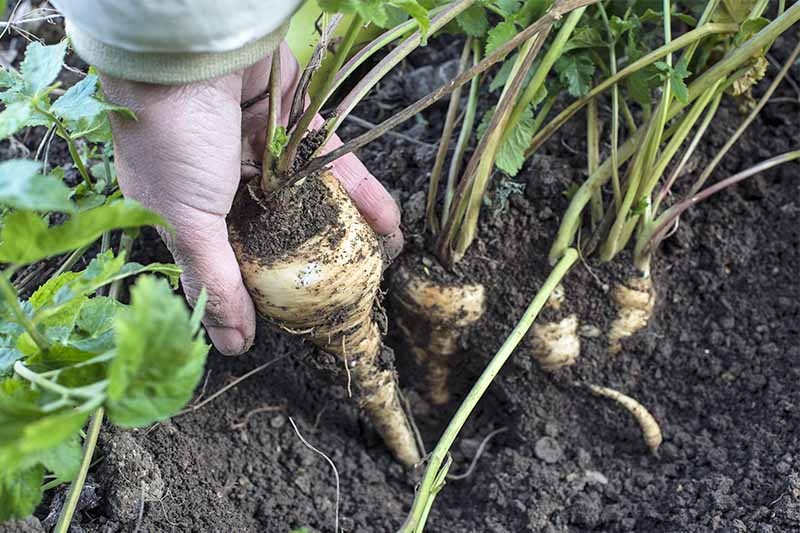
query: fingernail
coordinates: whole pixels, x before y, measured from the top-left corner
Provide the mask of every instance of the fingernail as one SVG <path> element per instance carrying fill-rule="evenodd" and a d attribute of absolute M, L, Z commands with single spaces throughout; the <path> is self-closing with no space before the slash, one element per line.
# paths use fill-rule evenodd
<path fill-rule="evenodd" d="M 399 228 L 392 233 L 386 236 L 384 240 L 384 248 L 390 261 L 392 261 L 401 253 L 404 243 L 404 236 Z"/>
<path fill-rule="evenodd" d="M 218 351 L 224 355 L 238 355 L 245 352 L 250 348 L 252 341 L 248 342 L 237 328 L 209 326 L 206 330 L 212 342 Z"/>

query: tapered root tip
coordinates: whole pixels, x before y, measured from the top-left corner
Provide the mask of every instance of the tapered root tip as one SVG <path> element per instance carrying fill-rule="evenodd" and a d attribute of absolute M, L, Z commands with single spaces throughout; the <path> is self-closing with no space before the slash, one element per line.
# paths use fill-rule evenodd
<path fill-rule="evenodd" d="M 655 455 L 663 440 L 662 432 L 659 425 L 655 418 L 643 405 L 633 398 L 610 388 L 589 384 L 588 387 L 594 394 L 611 399 L 618 403 L 631 413 L 638 423 L 641 429 L 645 443 L 652 453 Z"/>

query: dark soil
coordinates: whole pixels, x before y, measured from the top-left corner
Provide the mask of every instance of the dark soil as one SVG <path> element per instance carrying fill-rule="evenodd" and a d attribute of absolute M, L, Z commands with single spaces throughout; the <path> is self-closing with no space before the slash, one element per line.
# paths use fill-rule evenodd
<path fill-rule="evenodd" d="M 658 302 L 652 325 L 626 342 L 620 355 L 609 356 L 604 339 L 584 338 L 582 355 L 575 366 L 553 373 L 541 372 L 523 345 L 513 356 L 467 424 L 453 450 L 453 473 L 465 472 L 482 439 L 494 429 L 509 428 L 491 441 L 469 479 L 449 481 L 433 506 L 429 532 L 617 532 L 800 532 L 800 285 L 797 281 L 800 246 L 800 165 L 794 164 L 771 170 L 690 210 L 653 263 Z M 105 460 L 90 476 L 100 498 L 79 512 L 82 531 L 286 531 L 303 526 L 329 532 L 333 530 L 337 484 L 329 463 L 303 445 L 288 418 L 294 420 L 301 435 L 335 462 L 341 484 L 340 527 L 353 533 L 395 531 L 410 507 L 418 477 L 396 464 L 347 397 L 345 378 L 331 384 L 308 364 L 311 348 L 291 336 L 261 328 L 253 351 L 239 358 L 210 357 L 207 382 L 197 394 L 206 398 L 238 376 L 270 360 L 279 360 L 202 408 L 110 444 L 119 435 L 107 435 L 100 453 Z M 404 381 L 413 412 L 430 448 L 468 387 L 494 353 L 549 272 L 546 254 L 568 200 L 563 193 L 585 176 L 583 118 L 579 115 L 514 178 L 520 193 L 498 175 L 492 201 L 483 212 L 479 238 L 470 252 L 471 273 L 487 285 L 489 310 L 468 338 L 469 356 L 454 387 L 455 401 L 444 409 L 433 409 Z M 432 162 L 445 107 L 437 106 L 402 131 L 417 142 L 387 136 L 360 152 L 367 166 L 396 194 L 403 208 L 410 251 L 422 245 L 420 200 Z M 798 145 L 800 126 L 798 103 L 770 103 L 714 175 L 717 179 Z M 458 43 L 417 53 L 355 113 L 362 118 L 377 122 L 411 100 L 410 79 L 428 80 L 458 54 Z M 607 290 L 626 273 L 590 263 L 577 266 L 564 283 L 568 300 L 584 321 L 605 329 L 613 313 Z M 613 387 L 642 401 L 660 421 L 665 440 L 658 457 L 648 455 L 635 422 L 614 403 L 596 398 L 574 385 L 580 381 Z M 701 168 L 741 121 L 734 102 L 726 102 L 695 164 Z M 152 235 L 137 248 L 140 258 L 163 257 L 164 251 Z M 795 43 L 783 38 L 773 53 L 780 61 Z M 403 373 L 403 348 L 391 334 L 387 341 L 394 346 Z M 777 96 L 797 96 L 785 83 Z M 361 132 L 354 124 L 343 131 L 345 137 Z"/>
<path fill-rule="evenodd" d="M 290 189 L 284 188 L 271 195 L 264 194 L 255 181 L 251 184 L 241 184 L 229 218 L 229 225 L 233 231 L 247 238 L 240 238 L 245 252 L 266 262 L 284 257 L 312 237 L 321 233 L 325 228 L 336 225 L 338 218 L 338 209 L 330 202 L 330 191 L 317 176 L 311 176 Z M 340 239 L 342 231 L 328 231 L 329 239 Z"/>

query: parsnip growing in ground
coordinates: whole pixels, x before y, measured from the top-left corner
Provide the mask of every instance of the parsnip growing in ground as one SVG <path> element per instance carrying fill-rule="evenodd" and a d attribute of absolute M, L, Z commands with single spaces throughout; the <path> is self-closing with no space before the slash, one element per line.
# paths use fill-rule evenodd
<path fill-rule="evenodd" d="M 459 362 L 455 359 L 461 350 L 460 344 L 464 334 L 485 312 L 485 291 L 483 285 L 471 283 L 448 286 L 436 283 L 423 273 L 413 272 L 403 265 L 393 276 L 393 297 L 397 304 L 396 322 L 408 342 L 418 364 L 424 368 L 425 389 L 431 402 L 438 405 L 447 403 L 450 398 L 448 379 L 451 367 Z"/>
<path fill-rule="evenodd" d="M 310 157 L 323 150 L 338 126 L 357 103 L 393 67 L 424 41 L 425 33 L 442 27 L 472 4 L 467 0 L 458 0 L 436 10 L 435 16 L 429 19 L 427 12 L 416 9 L 408 11 L 417 21 L 404 23 L 369 44 L 346 63 L 359 32 L 368 22 L 356 4 L 338 7 L 353 11 L 343 37 L 334 54 L 325 56 L 331 36 L 342 19 L 341 12 L 324 20 L 321 39 L 290 100 L 287 125 L 279 124 L 282 108 L 280 54 L 274 54 L 269 86 L 270 106 L 261 176 L 241 186 L 229 218 L 230 240 L 239 261 L 244 281 L 261 316 L 278 328 L 309 339 L 315 346 L 336 357 L 344 370 L 348 386 L 394 456 L 405 465 L 414 465 L 422 460 L 409 421 L 400 404 L 397 379 L 390 352 L 384 350 L 377 322 L 373 319 L 384 265 L 381 242 L 330 170 L 322 167 L 302 178 L 296 172 L 306 166 Z M 357 82 L 320 129 L 310 131 L 317 115 L 342 79 L 353 72 L 365 57 L 405 35 L 405 39 Z M 369 12 L 380 20 L 381 7 Z"/>

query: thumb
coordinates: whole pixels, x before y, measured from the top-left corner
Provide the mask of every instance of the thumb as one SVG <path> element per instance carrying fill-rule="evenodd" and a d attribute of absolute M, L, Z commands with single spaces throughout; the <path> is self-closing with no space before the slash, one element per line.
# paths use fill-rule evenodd
<path fill-rule="evenodd" d="M 201 290 L 205 286 L 208 297 L 203 323 L 210 338 L 217 350 L 225 355 L 236 355 L 247 351 L 252 345 L 255 334 L 255 313 L 253 303 L 243 283 L 238 263 L 229 242 L 227 229 L 224 217 L 192 209 L 192 212 L 176 219 L 182 221 L 176 226 L 174 235 L 163 235 L 164 239 L 178 264 L 184 270 L 181 279 L 187 300 L 193 306 Z"/>

